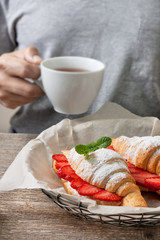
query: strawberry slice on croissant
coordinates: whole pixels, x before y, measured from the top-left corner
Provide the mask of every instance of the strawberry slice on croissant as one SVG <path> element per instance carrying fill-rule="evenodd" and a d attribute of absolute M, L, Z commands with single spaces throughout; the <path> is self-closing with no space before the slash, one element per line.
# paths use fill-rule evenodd
<path fill-rule="evenodd" d="M 115 139 L 112 139 L 112 148 L 127 160 L 128 167 L 137 184 L 140 186 L 142 190 L 147 191 L 151 191 L 156 192 L 160 195 L 160 136 L 150 137 L 151 136 L 143 137 L 134 137 L 130 138 L 128 137 L 122 136 Z"/>
<path fill-rule="evenodd" d="M 88 183 L 78 176 L 75 172 L 71 167 L 65 155 L 61 154 L 56 154 L 52 156 L 53 160 L 53 168 L 54 170 L 61 179 L 66 192 L 73 195 L 78 195 L 90 197 L 95 200 L 96 200 L 98 204 L 107 205 L 120 205 L 121 201 L 121 197 L 113 193 L 110 193 L 100 188 L 94 186 Z M 74 191 L 74 190 L 74 189 L 78 191 Z"/>
<path fill-rule="evenodd" d="M 69 151 L 63 151 L 64 155 L 61 155 L 58 160 L 57 155 L 53 155 L 53 169 L 62 180 L 63 185 L 66 191 L 70 194 L 77 195 L 77 194 L 91 198 L 97 202 L 97 204 L 114 205 L 130 206 L 139 207 L 148 207 L 139 189 L 130 173 L 126 162 L 121 155 L 114 151 L 110 149 L 102 148 L 89 153 L 87 158 L 82 154 L 76 152 L 75 148 L 73 148 Z"/>

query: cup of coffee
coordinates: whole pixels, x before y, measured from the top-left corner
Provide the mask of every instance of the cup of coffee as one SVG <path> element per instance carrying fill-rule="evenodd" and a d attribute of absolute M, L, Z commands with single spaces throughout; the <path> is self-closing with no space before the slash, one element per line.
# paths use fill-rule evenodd
<path fill-rule="evenodd" d="M 105 65 L 103 63 L 97 60 L 83 57 L 78 57 L 66 56 L 64 57 L 56 57 L 52 58 L 42 61 L 41 66 L 41 70 L 42 82 L 44 90 L 55 110 L 60 113 L 67 114 L 78 114 L 85 113 L 96 97 L 98 93 L 102 83 Z"/>

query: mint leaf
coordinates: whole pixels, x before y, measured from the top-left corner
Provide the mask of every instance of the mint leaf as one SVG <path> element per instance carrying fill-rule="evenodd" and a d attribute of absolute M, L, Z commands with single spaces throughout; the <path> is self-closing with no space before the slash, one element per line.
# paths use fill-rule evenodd
<path fill-rule="evenodd" d="M 95 151 L 97 148 L 97 144 L 94 142 L 92 142 L 86 145 L 89 149 L 91 151 Z"/>
<path fill-rule="evenodd" d="M 85 159 L 89 158 L 88 157 L 88 154 L 91 152 L 95 151 L 95 150 L 108 147 L 111 143 L 112 139 L 111 141 L 111 138 L 104 136 L 106 137 L 103 137 L 99 138 L 96 142 L 92 142 L 86 145 L 79 144 L 75 146 L 75 149 L 78 154 L 83 154 L 85 155 Z"/>
<path fill-rule="evenodd" d="M 111 144 L 111 138 L 107 137 L 103 137 L 99 138 L 96 142 L 96 146 L 97 144 L 98 149 L 103 148 L 105 148 Z"/>
<path fill-rule="evenodd" d="M 75 149 L 78 154 L 82 154 L 87 155 L 90 151 L 88 147 L 85 145 L 79 144 L 75 146 Z"/>

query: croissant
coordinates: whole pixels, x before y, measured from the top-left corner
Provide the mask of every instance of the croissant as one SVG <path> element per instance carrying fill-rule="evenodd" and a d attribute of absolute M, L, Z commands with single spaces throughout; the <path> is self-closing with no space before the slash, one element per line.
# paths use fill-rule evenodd
<path fill-rule="evenodd" d="M 113 139 L 112 140 L 112 145 L 115 150 L 129 162 L 129 168 L 133 177 L 134 177 L 138 185 L 140 185 L 142 190 L 152 191 L 156 192 L 160 195 L 160 136 L 156 136 L 152 137 L 151 136 L 139 137 L 135 136 L 131 138 L 124 136 L 123 136 Z"/>
<path fill-rule="evenodd" d="M 86 196 L 90 197 L 95 200 L 96 200 L 98 204 L 113 205 L 129 206 L 138 207 L 148 207 L 144 199 L 141 194 L 139 187 L 135 184 L 135 180 L 131 175 L 128 168 L 127 164 L 124 158 L 118 153 L 110 149 L 99 149 L 93 152 L 89 153 L 88 159 L 85 159 L 84 155 L 78 154 L 73 147 L 70 151 L 63 151 L 63 153 L 66 157 L 68 163 L 73 171 L 73 172 L 64 177 L 64 171 L 60 170 L 68 166 L 57 169 L 55 160 L 53 164 L 53 168 L 56 173 L 59 172 L 58 176 L 62 177 L 62 182 L 67 192 L 71 194 L 76 195 L 75 189 L 72 189 L 73 184 L 75 181 L 74 179 L 72 183 L 72 178 L 74 172 L 79 179 L 84 182 L 78 189 L 78 194 L 83 195 L 84 192 L 87 193 Z M 91 190 L 92 188 L 97 190 L 96 194 L 91 195 L 86 192 Z M 108 201 L 105 197 L 108 193 L 110 197 Z M 52 159 L 57 160 L 54 155 Z M 68 175 L 72 177 L 70 180 Z M 67 183 L 71 180 L 71 184 Z"/>
<path fill-rule="evenodd" d="M 150 137 L 151 136 L 142 137 L 138 137 L 136 136 L 131 138 L 124 136 L 122 136 L 115 139 L 112 139 L 112 145 L 117 152 L 131 163 L 135 165 L 137 167 L 147 171 L 155 174 L 160 175 L 160 136 Z"/>

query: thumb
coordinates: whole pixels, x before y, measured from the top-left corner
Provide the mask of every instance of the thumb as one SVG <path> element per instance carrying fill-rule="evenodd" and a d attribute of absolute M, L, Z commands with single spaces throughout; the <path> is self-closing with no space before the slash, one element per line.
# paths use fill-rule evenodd
<path fill-rule="evenodd" d="M 25 60 L 31 63 L 33 63 L 39 65 L 41 63 L 42 59 L 39 54 L 38 49 L 33 46 L 29 46 L 31 47 L 26 48 L 24 54 L 24 56 Z"/>

